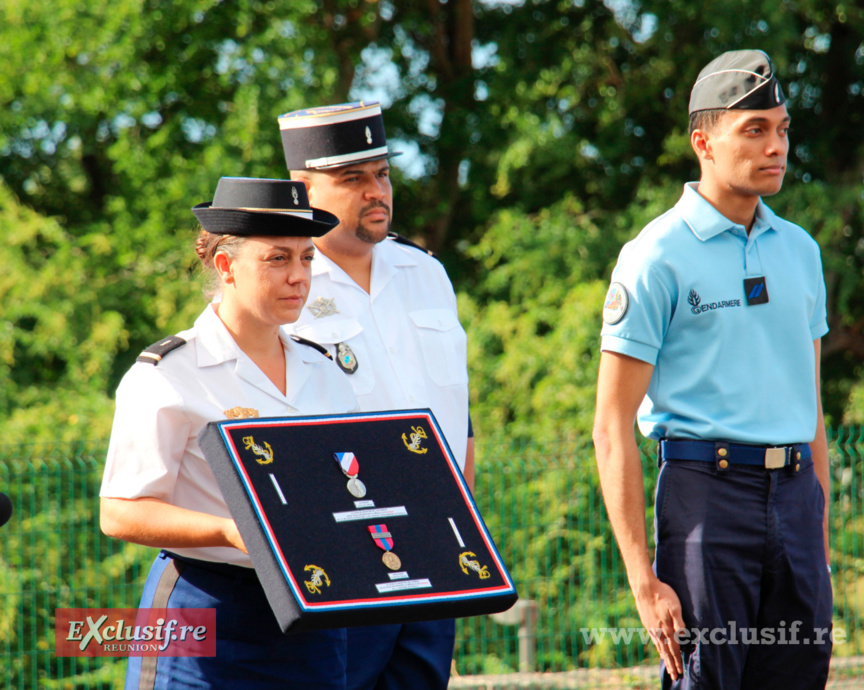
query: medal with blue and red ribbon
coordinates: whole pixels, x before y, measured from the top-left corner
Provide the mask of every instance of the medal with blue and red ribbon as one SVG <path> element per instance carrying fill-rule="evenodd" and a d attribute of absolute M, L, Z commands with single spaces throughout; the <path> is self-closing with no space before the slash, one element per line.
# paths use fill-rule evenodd
<path fill-rule="evenodd" d="M 334 458 L 339 465 L 342 471 L 349 479 L 347 486 L 350 493 L 357 498 L 365 497 L 366 491 L 365 485 L 357 477 L 359 470 L 359 463 L 353 452 L 344 452 L 342 453 L 334 453 Z"/>
<path fill-rule="evenodd" d="M 388 530 L 386 524 L 380 524 L 376 525 L 370 525 L 366 527 L 378 547 L 385 551 L 381 559 L 387 567 L 392 570 L 398 570 L 401 566 L 401 561 L 392 550 L 394 543 L 392 535 Z"/>

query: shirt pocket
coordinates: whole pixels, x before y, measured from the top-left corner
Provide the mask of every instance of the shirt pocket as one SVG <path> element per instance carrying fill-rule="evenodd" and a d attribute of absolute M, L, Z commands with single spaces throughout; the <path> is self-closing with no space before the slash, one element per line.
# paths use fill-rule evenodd
<path fill-rule="evenodd" d="M 428 376 L 437 386 L 445 386 L 467 384 L 468 380 L 466 358 L 467 337 L 455 313 L 446 309 L 424 309 L 410 312 L 410 317 L 416 328 Z"/>
<path fill-rule="evenodd" d="M 357 362 L 357 367 L 352 374 L 345 373 L 351 383 L 354 393 L 358 396 L 370 393 L 375 385 L 375 380 L 372 361 L 363 336 L 363 328 L 359 321 L 352 319 L 335 319 L 329 318 L 319 323 L 312 323 L 303 325 L 295 331 L 300 336 L 326 346 L 335 360 L 337 356 L 337 345 L 342 342 L 349 347 Z"/>

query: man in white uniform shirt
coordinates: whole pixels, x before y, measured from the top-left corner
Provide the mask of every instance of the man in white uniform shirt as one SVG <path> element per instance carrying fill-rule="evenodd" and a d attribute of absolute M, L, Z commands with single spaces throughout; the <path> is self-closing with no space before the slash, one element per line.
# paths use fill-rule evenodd
<path fill-rule="evenodd" d="M 307 184 L 310 202 L 337 215 L 341 224 L 317 240 L 310 297 L 292 332 L 327 346 L 351 382 L 362 411 L 431 408 L 468 483 L 473 490 L 473 435 L 469 427 L 466 335 L 458 320 L 455 294 L 443 266 L 425 250 L 390 233 L 393 204 L 388 158 L 394 155 L 387 147 L 380 105 L 376 103 L 354 103 L 288 113 L 279 117 L 287 166 L 293 178 Z M 438 688 L 447 687 L 455 637 L 453 620 L 348 629 L 348 687 L 357 689 Z"/>

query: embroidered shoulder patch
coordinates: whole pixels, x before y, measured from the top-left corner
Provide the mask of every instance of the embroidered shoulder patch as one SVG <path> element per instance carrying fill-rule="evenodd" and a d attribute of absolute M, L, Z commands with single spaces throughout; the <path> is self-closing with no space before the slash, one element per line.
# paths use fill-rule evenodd
<path fill-rule="evenodd" d="M 613 282 L 610 286 L 606 296 L 603 308 L 603 320 L 608 324 L 613 325 L 619 322 L 625 315 L 629 305 L 629 296 L 625 287 L 619 283 Z"/>
<path fill-rule="evenodd" d="M 137 357 L 136 361 L 148 363 L 156 365 L 161 361 L 163 357 L 172 351 L 186 344 L 186 340 L 177 336 L 170 336 L 149 346 Z"/>

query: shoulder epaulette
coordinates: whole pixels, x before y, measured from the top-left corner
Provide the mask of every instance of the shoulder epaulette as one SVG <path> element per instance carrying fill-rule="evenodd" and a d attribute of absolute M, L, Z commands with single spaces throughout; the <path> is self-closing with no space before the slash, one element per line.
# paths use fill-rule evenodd
<path fill-rule="evenodd" d="M 394 232 L 389 232 L 388 237 L 401 244 L 412 247 L 419 250 L 432 257 L 437 259 L 437 256 L 434 252 L 411 240 Z"/>
<path fill-rule="evenodd" d="M 329 359 L 333 360 L 332 356 L 326 347 L 316 342 L 304 338 L 295 334 L 291 334 L 290 336 L 292 340 L 300 344 L 306 345 L 317 350 Z"/>
<path fill-rule="evenodd" d="M 149 346 L 137 357 L 137 362 L 143 362 L 157 365 L 166 354 L 186 344 L 186 340 L 177 336 L 170 336 Z"/>

